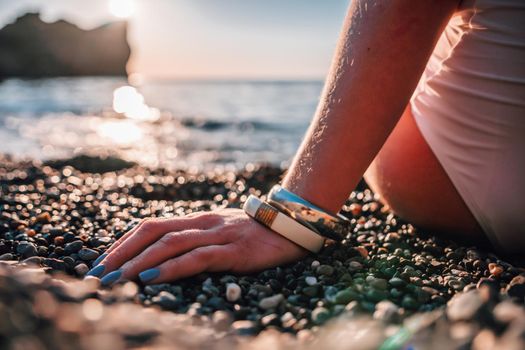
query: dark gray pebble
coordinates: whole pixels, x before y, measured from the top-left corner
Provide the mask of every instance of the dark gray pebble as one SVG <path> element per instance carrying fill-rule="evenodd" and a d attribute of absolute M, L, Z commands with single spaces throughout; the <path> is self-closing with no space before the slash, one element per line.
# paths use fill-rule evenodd
<path fill-rule="evenodd" d="M 83 248 L 79 250 L 78 253 L 79 258 L 85 261 L 89 261 L 97 259 L 99 257 L 99 253 L 96 251 L 92 249 L 88 248 Z"/>
<path fill-rule="evenodd" d="M 517 276 L 513 278 L 509 284 L 506 289 L 506 291 L 509 296 L 523 300 L 525 297 L 525 274 L 522 274 Z"/>
<path fill-rule="evenodd" d="M 10 253 L 6 253 L 1 255 L 0 256 L 0 261 L 3 261 L 14 260 L 14 255 Z"/>
<path fill-rule="evenodd" d="M 17 252 L 22 258 L 26 258 L 34 256 L 36 256 L 38 252 L 37 253 L 37 248 L 34 244 L 27 242 L 22 242 L 18 244 L 17 248 Z"/>
<path fill-rule="evenodd" d="M 40 265 L 42 262 L 43 258 L 38 256 L 32 256 L 28 258 L 27 258 L 22 261 L 22 263 L 26 264 L 35 265 Z"/>
<path fill-rule="evenodd" d="M 71 254 L 76 253 L 81 250 L 83 246 L 83 242 L 80 240 L 76 240 L 66 244 L 64 247 L 64 252 L 66 255 L 70 255 Z"/>
<path fill-rule="evenodd" d="M 89 267 L 85 264 L 83 263 L 79 263 L 81 264 L 76 265 L 74 269 L 77 274 L 82 277 L 89 271 Z"/>
<path fill-rule="evenodd" d="M 328 265 L 319 265 L 316 270 L 317 274 L 326 276 L 330 276 L 334 273 L 334 269 L 332 266 Z"/>

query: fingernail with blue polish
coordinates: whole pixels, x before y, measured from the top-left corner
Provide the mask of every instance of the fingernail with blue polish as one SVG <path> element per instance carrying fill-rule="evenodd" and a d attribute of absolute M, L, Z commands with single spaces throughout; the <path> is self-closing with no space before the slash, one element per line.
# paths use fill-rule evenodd
<path fill-rule="evenodd" d="M 122 273 L 122 270 L 117 270 L 108 274 L 101 279 L 101 283 L 103 286 L 107 286 L 112 284 L 117 281 L 121 277 Z"/>
<path fill-rule="evenodd" d="M 105 267 L 104 265 L 100 265 L 91 269 L 86 275 L 86 276 L 90 276 L 99 277 L 104 273 Z"/>
<path fill-rule="evenodd" d="M 109 254 L 105 253 L 101 255 L 94 261 L 92 266 L 94 267 L 98 265 L 98 264 Z"/>
<path fill-rule="evenodd" d="M 145 283 L 152 280 L 156 278 L 160 275 L 160 270 L 157 268 L 153 268 L 144 271 L 139 274 L 139 277 L 141 281 Z"/>

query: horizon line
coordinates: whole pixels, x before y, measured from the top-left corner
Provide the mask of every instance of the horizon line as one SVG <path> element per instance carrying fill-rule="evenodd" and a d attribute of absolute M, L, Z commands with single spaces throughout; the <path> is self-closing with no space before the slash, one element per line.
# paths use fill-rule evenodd
<path fill-rule="evenodd" d="M 140 83 L 151 81 L 156 82 L 168 82 L 172 81 L 189 82 L 323 82 L 325 78 L 323 77 L 284 77 L 240 76 L 229 77 L 227 76 L 170 76 L 148 75 L 143 75 L 139 77 L 135 77 L 131 74 L 127 76 L 123 75 L 76 75 L 50 76 L 10 76 L 0 77 L 0 81 L 13 80 L 34 80 L 57 79 L 84 79 L 95 79 L 99 78 L 104 79 L 122 79 L 126 80 L 132 85 L 132 83 L 136 83 L 140 86 Z"/>

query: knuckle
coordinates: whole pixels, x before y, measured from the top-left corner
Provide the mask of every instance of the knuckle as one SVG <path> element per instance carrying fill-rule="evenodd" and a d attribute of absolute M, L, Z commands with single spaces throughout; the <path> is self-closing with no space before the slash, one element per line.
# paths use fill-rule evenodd
<path fill-rule="evenodd" d="M 172 244 L 177 238 L 177 234 L 174 232 L 169 232 L 165 234 L 158 240 L 158 242 L 159 244 L 166 245 L 166 246 Z"/>
<path fill-rule="evenodd" d="M 139 226 L 142 226 L 151 221 L 153 219 L 150 217 L 146 217 L 148 218 L 144 218 L 140 221 Z"/>
<path fill-rule="evenodd" d="M 144 230 L 148 230 L 152 228 L 152 227 L 156 225 L 156 220 L 152 218 L 146 218 L 148 219 L 144 219 L 144 220 L 140 228 L 140 229 Z"/>
<path fill-rule="evenodd" d="M 224 220 L 221 214 L 211 211 L 204 211 L 200 212 L 189 214 L 185 217 L 188 221 L 188 225 L 196 227 L 203 229 L 207 228 L 216 227 L 220 225 Z"/>
<path fill-rule="evenodd" d="M 206 247 L 200 247 L 202 248 L 197 248 L 192 251 L 191 252 L 195 260 L 199 262 L 200 263 L 208 263 L 211 259 L 213 256 L 213 251 Z"/>
<path fill-rule="evenodd" d="M 151 218 L 146 220 L 143 224 L 135 233 L 135 235 L 153 235 L 157 233 L 161 227 L 161 221 L 158 220 L 160 219 L 155 219 Z"/>
<path fill-rule="evenodd" d="M 123 254 L 122 249 L 114 249 L 116 250 L 112 251 L 108 257 L 106 257 L 106 264 L 114 264 L 121 260 L 123 256 Z"/>
<path fill-rule="evenodd" d="M 209 223 L 214 224 L 215 224 L 221 221 L 221 216 L 213 212 L 202 212 L 201 215 L 198 216 L 199 219 L 204 220 Z"/>
<path fill-rule="evenodd" d="M 232 235 L 232 231 L 230 230 L 226 227 L 218 227 L 220 228 L 212 229 L 208 230 L 208 233 L 214 235 L 217 241 L 221 242 L 225 242 L 229 241 Z"/>
<path fill-rule="evenodd" d="M 125 271 L 134 271 L 137 264 L 137 263 L 136 259 L 131 259 L 133 260 L 130 260 L 123 265 L 122 266 L 121 268 Z"/>
<path fill-rule="evenodd" d="M 181 237 L 179 238 L 191 238 L 197 234 L 201 232 L 201 230 L 199 229 L 187 229 L 177 232 L 177 235 Z"/>

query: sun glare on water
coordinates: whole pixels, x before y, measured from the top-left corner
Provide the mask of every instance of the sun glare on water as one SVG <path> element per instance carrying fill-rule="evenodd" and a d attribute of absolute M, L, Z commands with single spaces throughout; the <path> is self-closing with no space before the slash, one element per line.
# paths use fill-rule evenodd
<path fill-rule="evenodd" d="M 132 121 L 126 120 L 122 120 L 118 121 L 109 121 L 101 123 L 98 127 L 98 133 L 100 136 L 112 141 L 114 143 L 118 145 L 131 145 L 136 142 L 140 141 L 144 136 L 141 128 Z"/>
<path fill-rule="evenodd" d="M 155 121 L 159 119 L 160 113 L 158 109 L 149 107 L 144 101 L 144 98 L 134 87 L 128 86 L 125 86 L 118 88 L 114 91 L 113 100 L 113 108 L 115 112 L 122 114 L 131 119 L 146 121 Z"/>
<path fill-rule="evenodd" d="M 134 0 L 110 0 L 108 5 L 110 13 L 115 17 L 124 19 L 131 17 L 135 13 L 136 9 L 136 4 Z"/>

